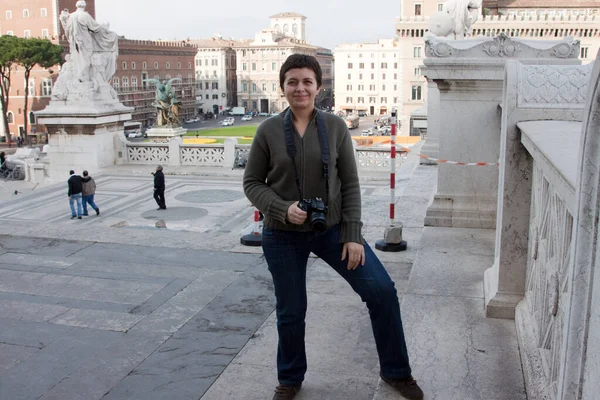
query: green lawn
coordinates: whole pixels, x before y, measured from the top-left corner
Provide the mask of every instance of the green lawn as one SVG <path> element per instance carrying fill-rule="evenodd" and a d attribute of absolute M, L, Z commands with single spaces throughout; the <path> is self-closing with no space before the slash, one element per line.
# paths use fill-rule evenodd
<path fill-rule="evenodd" d="M 199 137 L 236 137 L 249 136 L 254 137 L 256 133 L 257 125 L 246 125 L 244 126 L 236 126 L 219 128 L 211 129 L 205 129 L 186 133 L 186 136 L 196 136 L 197 133 Z"/>

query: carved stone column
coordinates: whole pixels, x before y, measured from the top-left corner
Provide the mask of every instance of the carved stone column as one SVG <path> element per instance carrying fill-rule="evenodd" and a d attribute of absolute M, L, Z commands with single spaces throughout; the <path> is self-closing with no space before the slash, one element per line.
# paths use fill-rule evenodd
<path fill-rule="evenodd" d="M 429 157 L 438 158 L 439 154 L 440 121 L 440 116 L 438 112 L 440 108 L 440 95 L 436 82 L 431 79 L 428 79 L 428 89 L 427 108 L 428 112 L 427 117 L 427 134 L 426 139 L 421 149 L 421 153 Z M 422 158 L 420 160 L 420 164 L 425 165 L 436 165 L 438 162 L 423 158 Z"/>
<path fill-rule="evenodd" d="M 435 109 L 434 102 L 428 112 L 428 118 L 439 115 L 439 159 L 469 163 L 478 162 L 497 163 L 500 152 L 501 99 L 503 90 L 504 66 L 507 59 L 517 59 L 527 63 L 568 64 L 577 64 L 579 43 L 571 40 L 551 41 L 516 41 L 503 34 L 491 39 L 482 37 L 459 41 L 441 39 L 430 35 L 426 40 L 425 75 L 436 83 L 439 91 L 439 108 Z M 496 217 L 498 182 L 498 168 L 494 166 L 461 166 L 440 162 L 437 191 L 432 202 L 426 213 L 425 225 L 434 226 L 494 229 L 496 225 Z"/>

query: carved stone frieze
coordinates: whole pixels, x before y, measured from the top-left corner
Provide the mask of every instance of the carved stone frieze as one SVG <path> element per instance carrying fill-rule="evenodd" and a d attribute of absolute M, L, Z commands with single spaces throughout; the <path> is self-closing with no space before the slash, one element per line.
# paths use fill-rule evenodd
<path fill-rule="evenodd" d="M 518 71 L 518 88 L 517 103 L 518 107 L 537 108 L 560 107 L 569 108 L 575 105 L 584 106 L 588 92 L 588 86 L 592 70 L 592 64 L 579 66 L 573 65 L 520 65 Z"/>
<path fill-rule="evenodd" d="M 493 38 L 480 36 L 475 38 L 462 40 L 450 40 L 430 34 L 426 35 L 425 41 L 426 45 L 426 56 L 432 58 L 454 57 L 459 58 L 515 58 L 519 59 L 544 58 L 556 59 L 577 58 L 580 50 L 580 42 L 569 37 L 562 40 L 546 41 L 537 41 L 512 38 L 503 33 Z"/>

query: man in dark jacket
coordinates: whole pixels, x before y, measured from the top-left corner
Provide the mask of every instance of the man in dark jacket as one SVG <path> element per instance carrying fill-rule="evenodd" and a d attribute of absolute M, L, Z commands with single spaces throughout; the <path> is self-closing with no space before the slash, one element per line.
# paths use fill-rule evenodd
<path fill-rule="evenodd" d="M 159 207 L 157 210 L 166 210 L 165 195 L 164 197 L 165 187 L 165 180 L 163 172 L 163 167 L 160 165 L 158 165 L 154 174 L 153 172 L 154 178 L 154 197 Z"/>
<path fill-rule="evenodd" d="M 82 191 L 83 187 L 82 180 L 81 176 L 74 174 L 76 173 L 72 170 L 69 171 L 70 177 L 68 180 L 68 194 L 69 202 L 72 214 L 71 219 L 77 218 L 82 220 Z M 75 211 L 74 202 L 77 202 L 77 212 Z"/>

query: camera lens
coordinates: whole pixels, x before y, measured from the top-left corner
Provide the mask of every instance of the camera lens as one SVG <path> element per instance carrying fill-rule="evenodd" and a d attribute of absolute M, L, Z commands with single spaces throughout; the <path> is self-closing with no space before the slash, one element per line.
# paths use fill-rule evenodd
<path fill-rule="evenodd" d="M 325 230 L 326 228 L 326 218 L 324 213 L 320 212 L 313 212 L 311 216 L 311 225 L 313 230 L 316 231 L 321 232 Z"/>

